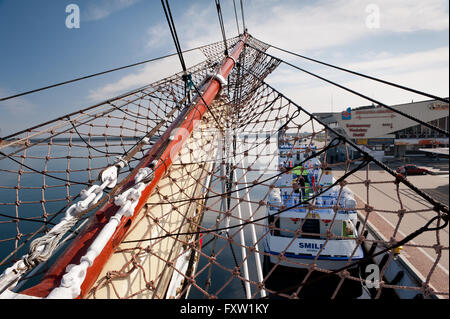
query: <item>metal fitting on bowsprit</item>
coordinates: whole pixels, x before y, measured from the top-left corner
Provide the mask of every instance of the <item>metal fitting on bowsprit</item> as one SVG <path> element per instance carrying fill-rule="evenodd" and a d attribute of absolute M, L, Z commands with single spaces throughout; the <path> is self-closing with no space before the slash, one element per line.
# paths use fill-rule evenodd
<path fill-rule="evenodd" d="M 151 182 L 154 178 L 154 172 L 157 162 L 157 160 L 153 160 L 150 164 L 149 167 L 145 168 L 146 176 L 142 178 L 142 182 L 147 184 Z"/>
<path fill-rule="evenodd" d="M 211 79 L 214 79 L 218 81 L 220 85 L 220 90 L 218 91 L 222 91 L 223 88 L 228 84 L 225 78 L 220 74 L 209 74 L 211 73 L 207 74 L 206 79 L 205 77 L 205 82 L 206 82 Z"/>

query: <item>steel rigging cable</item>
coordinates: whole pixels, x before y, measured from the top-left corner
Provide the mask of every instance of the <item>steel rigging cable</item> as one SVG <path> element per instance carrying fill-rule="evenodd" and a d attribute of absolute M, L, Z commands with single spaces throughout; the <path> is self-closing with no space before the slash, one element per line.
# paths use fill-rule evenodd
<path fill-rule="evenodd" d="M 170 8 L 168 0 L 165 0 L 164 4 L 164 0 L 161 0 L 161 1 L 167 21 L 168 22 L 171 33 L 180 61 L 184 73 L 186 73 L 186 67 L 184 59 L 181 48 L 173 19 Z"/>
<path fill-rule="evenodd" d="M 412 92 L 421 95 L 435 99 L 444 102 L 448 103 L 449 99 L 443 98 L 421 91 L 407 87 L 391 82 L 374 77 L 364 74 L 348 69 L 327 63 L 316 59 L 310 58 L 305 56 L 273 45 L 260 40 L 260 41 L 269 46 L 273 48 L 292 55 L 311 61 L 317 63 L 333 68 L 349 73 L 369 79 L 398 88 Z"/>
<path fill-rule="evenodd" d="M 335 135 L 347 143 L 362 154 L 367 157 L 377 165 L 383 169 L 401 182 L 435 207 L 435 210 L 439 210 L 447 214 L 449 213 L 448 205 L 445 205 L 435 200 L 426 193 L 416 187 L 412 184 L 405 178 L 400 178 L 401 174 L 399 174 L 394 171 L 385 164 L 372 156 L 358 145 L 328 125 L 320 119 L 316 117 L 311 113 L 306 110 L 273 87 L 261 79 L 256 75 L 252 73 L 252 75 L 261 80 L 262 83 L 270 88 L 279 94 L 283 98 L 294 105 L 305 113 L 310 117 L 315 119 L 318 123 L 322 125 L 330 131 Z M 284 128 L 280 127 L 279 132 Z M 316 153 L 316 155 L 320 153 Z M 283 125 L 286 126 L 287 124 Z"/>
<path fill-rule="evenodd" d="M 187 73 L 187 70 L 180 44 L 175 25 L 168 0 L 161 0 L 164 11 L 171 33 L 180 61 L 182 67 L 183 73 L 182 80 L 183 78 L 184 84 L 185 94 L 188 98 L 188 103 L 190 103 L 190 89 L 192 81 L 191 75 Z"/>
<path fill-rule="evenodd" d="M 233 0 L 233 2 L 235 17 L 236 23 L 238 34 L 240 34 L 240 31 L 238 19 L 236 5 L 235 0 Z"/>
<path fill-rule="evenodd" d="M 173 53 L 143 61 L 112 69 L 80 77 L 58 83 L 39 88 L 2 98 L 0 98 L 0 102 L 8 100 L 27 95 L 41 91 L 76 82 L 87 79 L 106 74 L 117 71 L 122 70 L 133 67 L 152 62 L 166 58 L 171 57 L 180 53 Z M 181 53 L 185 53 L 200 49 L 208 45 L 204 45 L 198 47 L 186 50 L 181 52 Z"/>
<path fill-rule="evenodd" d="M 224 26 L 222 13 L 220 4 L 220 0 L 215 0 L 218 17 L 222 35 L 225 49 L 225 56 L 228 56 L 228 49 L 226 39 L 225 29 Z"/>
<path fill-rule="evenodd" d="M 244 1 L 240 0 L 241 11 L 242 15 L 242 19 L 244 32 L 246 31 L 245 19 L 244 15 L 243 2 Z"/>
<path fill-rule="evenodd" d="M 368 100 L 405 117 L 422 125 L 440 133 L 444 135 L 449 136 L 449 132 L 425 122 L 408 114 L 387 105 L 381 102 L 349 88 L 328 79 L 306 70 L 286 61 L 262 51 L 259 49 L 251 45 L 246 43 L 245 45 L 250 47 L 265 55 L 278 60 L 294 68 L 310 75 L 331 84 L 360 97 Z"/>
<path fill-rule="evenodd" d="M 135 63 L 111 69 L 72 79 L 35 89 L 9 96 L 0 98 L 0 102 L 6 101 L 12 99 L 46 90 L 57 87 L 72 83 L 106 74 L 122 70 L 133 67 L 160 60 L 171 57 L 175 55 L 180 55 L 178 51 L 177 52 L 158 57 Z M 193 48 L 182 51 L 179 52 L 183 53 L 181 54 L 186 53 L 207 47 L 209 44 Z"/>

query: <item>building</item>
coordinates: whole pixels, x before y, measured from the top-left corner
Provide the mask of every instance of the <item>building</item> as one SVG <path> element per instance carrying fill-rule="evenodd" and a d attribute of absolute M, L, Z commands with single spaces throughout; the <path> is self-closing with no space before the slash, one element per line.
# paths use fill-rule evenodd
<path fill-rule="evenodd" d="M 385 156 L 403 157 L 408 154 L 421 152 L 425 149 L 438 148 L 448 148 L 449 142 L 448 136 L 435 131 L 384 107 L 372 105 L 355 108 L 348 108 L 344 111 L 339 113 L 315 113 L 314 115 L 343 135 L 360 145 L 374 152 L 380 152 Z M 444 130 L 449 131 L 449 104 L 434 100 L 415 102 L 393 106 L 391 107 Z M 335 153 L 330 153 L 330 156 L 336 156 L 336 160 L 342 160 L 339 148 Z"/>

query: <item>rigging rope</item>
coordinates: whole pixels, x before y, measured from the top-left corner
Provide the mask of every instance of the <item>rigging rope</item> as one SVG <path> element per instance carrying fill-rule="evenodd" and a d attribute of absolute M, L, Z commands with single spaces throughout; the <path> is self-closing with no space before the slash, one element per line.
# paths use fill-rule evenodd
<path fill-rule="evenodd" d="M 223 19 L 220 3 L 220 0 L 215 0 L 216 8 L 218 16 L 220 26 L 224 44 L 225 48 L 225 56 L 229 56 L 227 43 L 226 39 L 226 36 Z"/>
<path fill-rule="evenodd" d="M 183 72 L 186 76 L 186 66 L 181 48 L 175 25 L 170 8 L 170 6 L 168 0 L 165 0 L 164 4 L 164 0 L 161 0 L 161 1 L 167 21 L 170 29 L 171 33 L 179 58 L 183 71 Z"/>
<path fill-rule="evenodd" d="M 422 125 L 440 133 L 447 136 L 450 136 L 449 132 L 425 122 L 410 115 L 387 105 L 381 102 L 349 88 L 323 77 L 299 67 L 289 62 L 283 60 L 260 50 L 260 49 L 256 48 L 249 44 L 245 44 L 261 53 L 278 60 L 294 68 L 310 75 L 328 83 L 338 87 L 346 91 L 368 100 L 401 115 Z"/>
<path fill-rule="evenodd" d="M 235 15 L 236 24 L 238 33 L 238 35 L 240 34 L 240 30 L 239 25 L 237 12 L 235 0 L 233 0 L 234 11 Z"/>
<path fill-rule="evenodd" d="M 244 9 L 243 4 L 243 0 L 240 0 L 241 11 L 242 15 L 242 19 L 244 32 L 247 30 L 245 22 Z"/>
<path fill-rule="evenodd" d="M 355 168 L 345 174 L 338 179 L 333 183 L 323 188 L 318 192 L 313 195 L 306 200 L 301 200 L 297 203 L 292 206 L 285 207 L 276 212 L 271 214 L 271 216 L 277 216 L 282 214 L 282 213 L 297 207 L 307 204 L 328 191 L 339 184 L 348 177 L 368 164 L 368 160 L 365 160 Z M 216 232 L 227 232 L 231 229 L 239 228 L 255 223 L 269 219 L 269 215 L 265 215 L 265 216 L 238 224 L 228 226 L 224 227 L 200 231 L 194 232 L 188 232 L 180 233 L 177 235 L 203 235 Z M 157 236 L 149 238 L 140 239 L 136 240 L 124 240 L 123 243 L 134 243 L 141 242 L 152 241 L 169 237 L 173 236 L 175 234 L 167 234 L 165 235 Z M 254 183 L 253 185 L 233 191 L 231 190 L 223 194 L 220 194 L 221 198 L 224 195 L 228 196 L 232 193 L 240 190 L 255 187 L 260 183 Z M 278 175 L 270 178 L 271 179 L 280 176 Z M 206 199 L 214 197 L 214 196 L 204 198 Z M 281 173 L 284 174 L 285 172 Z"/>
<path fill-rule="evenodd" d="M 352 74 L 369 79 L 398 88 L 415 93 L 421 95 L 444 102 L 448 103 L 450 99 L 444 98 L 431 94 L 411 88 L 371 76 L 345 68 L 334 65 L 296 53 L 279 47 L 262 41 L 260 41 L 273 48 L 295 56 L 317 63 Z"/>
<path fill-rule="evenodd" d="M 164 11 L 171 33 L 174 42 L 179 58 L 182 67 L 183 73 L 182 78 L 184 82 L 184 88 L 185 96 L 187 96 L 187 100 L 186 105 L 191 102 L 190 97 L 190 89 L 192 85 L 192 78 L 191 74 L 188 74 L 183 54 L 179 40 L 175 25 L 168 0 L 161 0 Z"/>
<path fill-rule="evenodd" d="M 262 82 L 276 92 L 282 97 L 294 105 L 300 110 L 300 109 L 312 118 L 322 125 L 328 130 L 347 143 L 357 150 L 365 156 L 369 158 L 377 165 L 382 168 L 387 172 L 397 179 L 402 183 L 414 191 L 431 204 L 438 210 L 440 210 L 447 214 L 450 212 L 448 206 L 441 203 L 435 200 L 430 196 L 426 193 L 419 189 L 400 174 L 395 172 L 385 164 L 375 158 L 355 143 L 347 138 L 343 135 L 309 112 L 277 90 L 271 86 L 261 79 Z M 257 77 L 254 73 L 253 76 Z"/>
<path fill-rule="evenodd" d="M 6 101 L 12 99 L 45 90 L 72 83 L 83 80 L 106 74 L 133 67 L 156 61 L 177 55 L 180 53 L 176 52 L 177 53 L 173 53 L 158 57 L 139 62 L 120 67 L 115 68 L 100 72 L 80 77 L 58 83 L 43 87 L 24 92 L 10 96 L 0 98 L 0 102 Z M 207 45 L 204 45 L 182 51 L 182 53 L 186 53 L 200 49 L 209 46 Z"/>

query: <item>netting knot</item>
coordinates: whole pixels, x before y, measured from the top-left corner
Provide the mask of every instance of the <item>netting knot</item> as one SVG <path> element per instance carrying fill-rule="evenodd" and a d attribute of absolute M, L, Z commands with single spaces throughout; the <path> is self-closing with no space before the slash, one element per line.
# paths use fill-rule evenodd
<path fill-rule="evenodd" d="M 406 178 L 403 174 L 399 173 L 396 176 L 396 178 L 394 182 L 395 185 L 397 185 L 406 180 Z"/>
<path fill-rule="evenodd" d="M 433 295 L 434 290 L 435 289 L 431 288 L 427 282 L 426 282 L 422 283 L 422 285 L 421 290 L 424 296 L 427 297 L 431 295 L 432 293 Z"/>
<path fill-rule="evenodd" d="M 155 288 L 154 283 L 155 282 L 151 281 L 147 283 L 146 284 L 146 288 L 149 290 L 154 290 Z"/>
<path fill-rule="evenodd" d="M 314 262 L 312 262 L 312 263 L 308 265 L 308 269 L 312 271 L 316 269 L 317 264 Z"/>
<path fill-rule="evenodd" d="M 272 232 L 276 227 L 274 222 L 271 222 L 268 227 L 270 228 L 268 229 Z"/>
<path fill-rule="evenodd" d="M 191 275 L 190 277 L 186 277 L 186 279 L 188 282 L 188 283 L 192 285 L 193 284 L 195 284 L 195 277 L 194 279 Z"/>
<path fill-rule="evenodd" d="M 391 237 L 389 241 L 389 246 L 394 246 L 398 243 L 396 239 L 392 237 Z"/>
<path fill-rule="evenodd" d="M 442 249 L 444 248 L 443 246 L 439 244 L 435 244 L 434 246 L 433 244 L 433 249 L 434 249 L 437 255 L 441 255 Z"/>
<path fill-rule="evenodd" d="M 350 278 L 350 274 L 348 270 L 344 270 L 343 272 L 342 270 L 339 274 L 340 277 L 344 279 L 348 278 L 349 276 Z"/>
<path fill-rule="evenodd" d="M 397 214 L 399 218 L 403 218 L 403 217 L 406 212 L 406 211 L 405 209 L 401 209 L 397 211 Z"/>
<path fill-rule="evenodd" d="M 356 240 L 356 243 L 359 245 L 363 244 L 365 242 L 366 238 L 364 235 L 360 235 L 362 236 L 358 236 Z"/>
<path fill-rule="evenodd" d="M 278 260 L 281 262 L 286 260 L 286 257 L 282 251 L 278 256 Z"/>
<path fill-rule="evenodd" d="M 260 282 L 259 281 L 256 285 L 258 290 L 262 290 L 266 288 L 265 287 L 264 283 Z"/>

